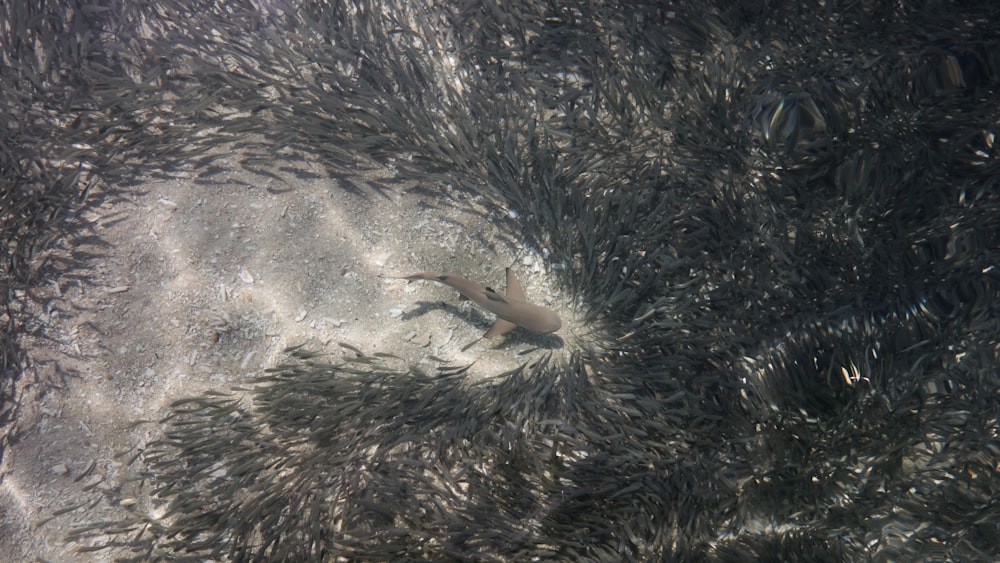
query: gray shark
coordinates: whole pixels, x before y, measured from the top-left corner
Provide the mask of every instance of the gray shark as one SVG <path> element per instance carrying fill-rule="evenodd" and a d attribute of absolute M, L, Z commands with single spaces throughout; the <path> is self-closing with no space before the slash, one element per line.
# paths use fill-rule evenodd
<path fill-rule="evenodd" d="M 492 289 L 456 276 L 435 272 L 423 272 L 401 277 L 390 277 L 391 279 L 428 280 L 448 285 L 473 302 L 496 315 L 498 319 L 482 337 L 487 338 L 504 335 L 518 326 L 544 333 L 556 332 L 563 325 L 555 311 L 526 302 L 523 288 L 510 268 L 506 268 L 506 295 L 500 295 Z"/>

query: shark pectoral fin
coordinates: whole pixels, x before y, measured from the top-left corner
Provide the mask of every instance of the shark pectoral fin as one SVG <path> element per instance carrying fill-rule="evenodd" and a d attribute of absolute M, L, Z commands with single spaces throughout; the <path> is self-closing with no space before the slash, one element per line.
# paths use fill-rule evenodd
<path fill-rule="evenodd" d="M 525 300 L 525 293 L 516 276 L 511 268 L 506 268 L 506 296 L 509 297 L 520 300 Z"/>
<path fill-rule="evenodd" d="M 509 321 L 498 318 L 488 331 L 484 334 L 483 338 L 490 338 L 506 334 L 515 329 L 517 325 Z"/>

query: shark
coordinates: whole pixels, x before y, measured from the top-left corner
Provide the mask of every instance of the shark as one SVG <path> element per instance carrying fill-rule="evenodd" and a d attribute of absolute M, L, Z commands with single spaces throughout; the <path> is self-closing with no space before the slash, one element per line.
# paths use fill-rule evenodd
<path fill-rule="evenodd" d="M 482 337 L 489 338 L 505 335 L 519 326 L 542 333 L 551 333 L 561 329 L 562 321 L 553 310 L 529 303 L 525 299 L 525 293 L 511 268 L 506 268 L 506 293 L 502 296 L 493 289 L 456 276 L 437 272 L 423 272 L 401 277 L 383 276 L 390 279 L 427 280 L 444 284 L 456 290 L 464 297 L 498 316 L 495 322 Z"/>

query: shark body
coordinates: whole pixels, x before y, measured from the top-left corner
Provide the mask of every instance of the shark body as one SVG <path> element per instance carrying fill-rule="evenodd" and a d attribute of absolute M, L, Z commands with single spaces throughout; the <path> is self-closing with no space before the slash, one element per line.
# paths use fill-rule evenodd
<path fill-rule="evenodd" d="M 473 302 L 496 315 L 497 320 L 484 335 L 484 339 L 506 334 L 518 326 L 544 333 L 556 332 L 562 325 L 561 320 L 555 312 L 549 309 L 528 303 L 525 299 L 524 291 L 511 269 L 506 268 L 506 295 L 500 295 L 492 289 L 456 276 L 435 272 L 423 272 L 395 278 L 410 280 L 429 280 L 448 285 Z"/>

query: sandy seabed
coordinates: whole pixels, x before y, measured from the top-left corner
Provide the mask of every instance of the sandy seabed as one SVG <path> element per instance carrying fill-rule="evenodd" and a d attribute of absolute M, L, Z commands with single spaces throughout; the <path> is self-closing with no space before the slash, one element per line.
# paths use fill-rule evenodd
<path fill-rule="evenodd" d="M 125 196 L 84 211 L 101 236 L 78 248 L 64 243 L 51 252 L 93 252 L 86 271 L 56 279 L 44 288 L 32 333 L 21 345 L 31 352 L 31 370 L 20 380 L 21 412 L 0 473 L 5 475 L 0 492 L 0 560 L 90 561 L 113 557 L 113 552 L 78 553 L 81 544 L 65 541 L 71 530 L 116 516 L 110 498 L 126 497 L 141 464 L 143 446 L 158 436 L 159 425 L 135 423 L 163 418 L 174 400 L 212 390 L 227 391 L 286 359 L 285 348 L 298 345 L 336 357 L 354 353 L 341 342 L 370 353 L 390 353 L 411 364 L 473 364 L 471 373 L 496 374 L 523 364 L 527 355 L 561 351 L 575 329 L 572 308 L 548 284 L 547 265 L 539 250 L 514 247 L 499 227 L 510 210 L 482 208 L 480 200 L 438 185 L 431 196 L 419 186 L 394 182 L 392 170 L 359 171 L 334 178 L 304 159 L 267 175 L 251 174 L 229 160 L 209 176 L 183 173 L 172 179 L 151 179 Z M 513 265 L 531 301 L 557 309 L 565 322 L 558 336 L 533 334 L 520 329 L 502 338 L 474 343 L 492 322 L 492 315 L 460 302 L 454 290 L 437 284 L 380 278 L 427 270 L 446 271 L 501 289 L 504 267 Z"/>

